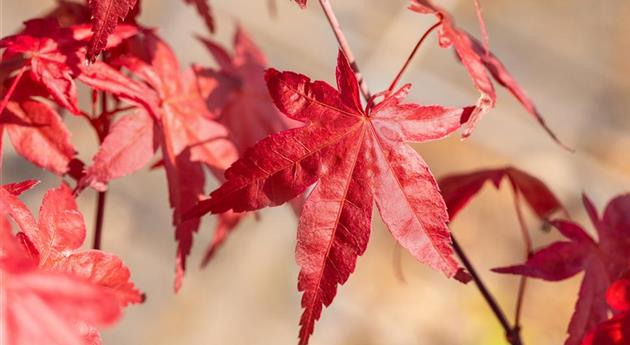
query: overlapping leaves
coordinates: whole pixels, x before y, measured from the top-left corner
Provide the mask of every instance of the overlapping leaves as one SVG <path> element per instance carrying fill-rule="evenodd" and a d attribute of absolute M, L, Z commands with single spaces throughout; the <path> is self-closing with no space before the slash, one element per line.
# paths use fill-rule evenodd
<path fill-rule="evenodd" d="M 580 225 L 568 220 L 556 220 L 550 223 L 568 240 L 555 242 L 537 251 L 524 264 L 494 269 L 494 272 L 516 274 L 551 281 L 557 281 L 567 279 L 583 271 L 583 278 L 574 312 L 568 330 L 568 337 L 564 345 L 580 344 L 587 333 L 608 319 L 609 308 L 606 302 L 606 290 L 614 280 L 621 279 L 623 274 L 630 269 L 630 262 L 627 255 L 630 250 L 630 195 L 626 194 L 612 199 L 607 205 L 602 217 L 598 215 L 597 210 L 586 196 L 583 197 L 584 206 L 598 235 L 598 240 L 593 239 Z"/>
<path fill-rule="evenodd" d="M 35 184 L 30 180 L 23 183 L 0 186 L 0 271 L 6 279 L 1 286 L 3 298 L 1 307 L 4 313 L 0 325 L 3 344 L 11 345 L 28 344 L 58 344 L 95 345 L 100 343 L 100 337 L 96 328 L 113 324 L 120 316 L 121 309 L 129 304 L 142 302 L 143 297 L 130 280 L 130 272 L 117 256 L 98 250 L 78 251 L 85 239 L 86 231 L 82 216 L 78 209 L 70 188 L 65 184 L 48 191 L 44 197 L 37 222 L 24 204 L 18 198 L 19 193 L 26 191 Z M 20 230 L 17 236 L 13 236 L 9 219 L 13 220 Z"/>
<path fill-rule="evenodd" d="M 337 89 L 321 81 L 313 81 L 303 75 L 269 69 L 265 76 L 271 96 L 282 113 L 305 124 L 301 127 L 281 132 L 261 140 L 225 172 L 226 182 L 197 207 L 194 215 L 198 216 L 207 212 L 250 211 L 287 202 L 317 183 L 305 204 L 300 217 L 296 258 L 301 268 L 298 287 L 303 293 L 300 339 L 303 344 L 307 343 L 323 308 L 332 302 L 339 284 L 343 284 L 354 270 L 357 257 L 364 253 L 370 235 L 373 203 L 377 205 L 384 222 L 398 242 L 419 260 L 451 277 L 458 273 L 458 266 L 453 257 L 447 225 L 448 217 L 436 183 L 426 163 L 405 142 L 423 142 L 442 138 L 457 130 L 470 109 L 420 105 L 402 102 L 410 86 L 405 86 L 378 104 L 364 109 L 360 103 L 357 79 L 344 56 L 340 51 L 337 66 Z"/>

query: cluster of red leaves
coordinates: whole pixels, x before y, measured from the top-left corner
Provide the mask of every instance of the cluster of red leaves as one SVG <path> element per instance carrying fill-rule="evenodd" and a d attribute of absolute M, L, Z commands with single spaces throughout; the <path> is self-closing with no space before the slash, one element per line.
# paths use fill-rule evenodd
<path fill-rule="evenodd" d="M 464 127 L 463 136 L 469 136 L 481 115 L 495 106 L 496 95 L 491 78 L 508 89 L 557 141 L 530 100 L 500 62 L 489 50 L 485 33 L 483 44 L 456 26 L 449 13 L 427 0 L 414 0 L 410 10 L 438 17 L 440 46 L 453 47 L 481 95 L 475 106 L 457 108 L 403 102 L 411 85 L 381 93 L 383 99 L 362 104 L 355 72 L 341 51 L 337 60 L 336 87 L 294 72 L 268 69 L 265 57 L 242 29 L 236 31 L 233 54 L 212 39 L 202 39 L 219 68 L 195 66 L 182 70 L 173 50 L 152 30 L 137 23 L 141 2 L 136 0 L 90 0 L 82 4 L 59 0 L 58 5 L 46 18 L 29 21 L 22 32 L 0 40 L 0 48 L 4 48 L 0 72 L 4 80 L 0 113 L 0 136 L 5 128 L 16 151 L 35 164 L 60 176 L 67 175 L 76 180 L 75 195 L 89 187 L 103 192 L 111 181 L 143 169 L 159 151 L 162 158 L 153 166 L 165 168 L 177 244 L 175 290 L 179 289 L 201 216 L 210 212 L 221 216 L 204 260 L 205 265 L 246 213 L 292 201 L 300 218 L 297 236 L 296 259 L 299 265 L 298 289 L 303 292 L 300 343 L 306 345 L 323 308 L 333 302 L 338 286 L 346 282 L 369 241 L 374 203 L 392 236 L 417 259 L 450 277 L 468 279 L 454 258 L 447 222 L 480 190 L 485 181 L 492 181 L 498 189 L 501 179 L 509 179 L 518 205 L 521 195 L 542 220 L 563 207 L 542 181 L 511 167 L 442 179 L 443 196 L 425 161 L 406 143 L 439 140 Z M 34 304 L 14 307 L 2 301 L 11 314 L 2 325 L 9 344 L 46 337 L 72 344 L 92 344 L 99 340 L 94 327 L 112 324 L 125 304 L 140 302 L 141 296 L 129 281 L 129 273 L 118 258 L 99 251 L 76 252 L 85 240 L 85 229 L 71 191 L 65 182 L 45 195 L 37 223 L 16 196 L 32 186 L 28 183 L 3 186 L 1 267 L 12 282 L 23 278 L 26 283 L 2 285 L 17 302 L 23 288 L 29 290 L 64 328 L 53 329 L 48 325 L 23 325 L 27 313 L 38 312 Z M 84 118 L 95 131 L 101 145 L 89 164 L 79 161 L 59 109 Z M 589 272 L 622 264 L 614 258 L 597 267 L 596 245 L 586 236 L 555 223 L 584 255 L 569 264 L 573 274 L 583 269 Z M 605 322 L 607 306 L 602 298 L 592 316 L 576 310 L 579 325 L 570 331 L 579 339 L 599 322 L 605 323 L 588 337 L 615 337 L 610 330 L 628 319 L 622 315 Z M 544 272 L 559 272 L 529 262 L 505 271 L 544 278 Z M 184 0 L 197 9 L 211 33 L 215 29 L 210 5 L 205 0 Z M 77 79 L 93 90 L 92 109 L 84 112 L 77 101 Z M 223 184 L 205 199 L 206 168 Z M 590 287 L 586 294 L 600 293 L 609 283 L 586 277 Z M 58 290 L 47 291 L 50 278 L 74 287 L 64 295 Z M 22 231 L 14 237 L 4 216 L 9 215 Z M 617 297 L 609 305 L 623 312 Z M 97 99 L 102 97 L 103 106 L 100 114 L 96 109 Z M 81 304 L 94 307 L 79 311 L 74 307 Z M 614 278 L 621 277 L 621 268 L 615 266 Z M 306 200 L 299 198 L 314 185 Z M 566 256 L 545 263 L 555 265 Z M 295 0 L 302 8 L 307 0 Z"/>
<path fill-rule="evenodd" d="M 630 268 L 630 261 L 628 257 L 630 250 L 630 193 L 616 197 L 610 201 L 601 218 L 590 200 L 584 195 L 583 200 L 584 206 L 598 234 L 599 241 L 595 241 L 580 225 L 568 220 L 555 220 L 550 223 L 569 241 L 559 241 L 537 250 L 524 264 L 494 269 L 494 272 L 516 274 L 551 281 L 557 281 L 569 278 L 583 271 L 584 273 L 577 303 L 568 330 L 569 336 L 564 345 L 580 345 L 585 335 L 596 326 L 608 319 L 609 308 L 606 302 L 606 291 L 613 281 L 621 278 Z M 619 341 L 630 341 L 627 335 Z M 610 305 L 616 308 L 615 301 Z"/>
<path fill-rule="evenodd" d="M 5 48 L 2 63 L 2 73 L 7 77 L 4 82 L 2 124 L 18 153 L 35 164 L 58 175 L 68 174 L 77 180 L 78 192 L 89 186 L 103 192 L 110 181 L 131 174 L 147 165 L 157 150 L 161 149 L 169 186 L 169 194 L 178 244 L 176 290 L 180 286 L 186 258 L 192 245 L 192 237 L 199 227 L 199 220 L 184 221 L 181 216 L 184 211 L 193 207 L 204 192 L 204 177 L 202 166 L 206 165 L 220 180 L 224 170 L 238 157 L 237 147 L 242 150 L 268 134 L 288 128 L 292 122 L 283 119 L 274 107 L 262 84 L 266 59 L 244 31 L 239 29 L 235 37 L 235 53 L 233 57 L 220 45 L 204 40 L 220 66 L 218 70 L 195 66 L 183 72 L 179 72 L 179 63 L 168 45 L 159 39 L 152 30 L 129 24 L 118 25 L 106 38 L 104 48 L 108 56 L 102 61 L 86 64 L 87 52 L 95 37 L 86 21 L 88 8 L 79 4 L 63 1 L 47 18 L 28 21 L 23 32 L 1 39 L 0 46 Z M 43 99 L 48 99 L 75 115 L 85 117 L 96 131 L 101 144 L 90 165 L 76 159 L 77 151 L 71 141 L 70 133 L 56 108 Z M 116 108 L 99 115 L 94 108 L 89 114 L 78 107 L 76 79 L 94 89 L 115 97 Z M 221 216 L 208 257 L 212 254 L 242 217 L 227 213 Z M 245 117 L 252 121 L 251 131 L 240 124 Z M 131 104 L 131 111 L 126 108 L 119 105 L 121 101 Z M 70 25 L 60 28 L 57 20 Z"/>
<path fill-rule="evenodd" d="M 35 185 L 38 181 L 27 181 L 20 183 L 0 186 L 0 296 L 2 296 L 0 328 L 0 342 L 7 345 L 36 344 L 81 345 L 86 344 L 95 345 L 101 343 L 97 327 L 109 326 L 121 316 L 122 308 L 133 303 L 140 303 L 144 298 L 130 280 L 130 272 L 117 256 L 98 250 L 78 251 L 87 236 L 82 214 L 78 210 L 71 189 L 63 182 L 59 188 L 49 190 L 44 196 L 37 221 L 18 196 Z M 15 237 L 12 233 L 10 219 L 16 223 L 20 231 Z"/>
<path fill-rule="evenodd" d="M 565 209 L 550 190 L 538 179 L 519 170 L 508 168 L 486 170 L 444 177 L 440 181 L 442 192 L 450 212 L 451 220 L 480 190 L 486 181 L 490 181 L 498 188 L 502 178 L 507 178 L 510 182 L 517 201 L 521 194 L 533 211 L 540 219 L 548 222 L 570 241 L 555 242 L 534 252 L 524 264 L 493 269 L 494 272 L 514 274 L 551 281 L 558 281 L 566 279 L 584 271 L 582 283 L 575 309 L 568 328 L 568 337 L 564 345 L 593 345 L 626 344 L 630 343 L 629 290 L 628 272 L 630 272 L 630 261 L 627 254 L 630 250 L 630 194 L 621 195 L 610 201 L 601 218 L 590 200 L 584 194 L 583 199 L 584 206 L 600 238 L 597 242 L 579 225 L 571 221 L 562 219 L 548 220 L 554 213 Z M 618 311 L 610 320 L 608 315 L 612 309 Z M 517 212 L 521 212 L 516 201 Z"/>

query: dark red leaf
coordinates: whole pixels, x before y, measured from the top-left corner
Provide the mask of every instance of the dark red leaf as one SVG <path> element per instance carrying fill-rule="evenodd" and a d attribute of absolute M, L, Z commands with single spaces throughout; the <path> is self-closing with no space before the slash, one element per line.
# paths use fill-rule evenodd
<path fill-rule="evenodd" d="M 523 171 L 513 167 L 508 167 L 493 169 L 486 169 L 463 174 L 450 175 L 440 178 L 439 183 L 442 194 L 447 206 L 451 221 L 470 201 L 478 193 L 488 180 L 498 189 L 502 180 L 507 179 L 515 193 L 522 195 L 535 213 L 542 220 L 547 220 L 553 213 L 564 209 L 564 208 L 552 191 L 539 179 Z"/>
<path fill-rule="evenodd" d="M 92 25 L 94 34 L 89 44 L 87 54 L 87 59 L 93 62 L 98 54 L 105 48 L 108 36 L 113 32 L 120 21 L 124 20 L 128 13 L 135 5 L 137 0 L 88 0 L 88 4 L 92 14 Z"/>
<path fill-rule="evenodd" d="M 568 331 L 569 336 L 564 345 L 575 345 L 581 343 L 587 332 L 608 319 L 608 309 L 606 301 L 606 290 L 612 280 L 619 279 L 630 267 L 627 255 L 630 249 L 629 233 L 630 229 L 627 225 L 630 219 L 630 193 L 611 200 L 605 211 L 609 216 L 595 222 L 595 227 L 599 229 L 599 241 L 595 242 L 579 225 L 568 221 L 556 221 L 551 223 L 571 242 L 559 241 L 537 251 L 524 264 L 494 269 L 495 272 L 517 274 L 552 281 L 563 280 L 581 271 L 585 272 L 574 313 L 571 320 Z M 585 198 L 585 205 L 592 217 L 597 217 L 591 203 Z M 592 344 L 610 344 L 602 342 Z"/>

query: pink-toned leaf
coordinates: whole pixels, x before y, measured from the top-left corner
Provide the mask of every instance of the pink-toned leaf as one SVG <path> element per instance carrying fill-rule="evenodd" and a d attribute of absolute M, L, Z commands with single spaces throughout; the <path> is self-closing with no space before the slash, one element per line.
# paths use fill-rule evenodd
<path fill-rule="evenodd" d="M 51 272 L 37 268 L 37 262 L 28 252 L 27 246 L 32 246 L 29 239 L 21 232 L 15 238 L 11 233 L 10 225 L 6 221 L 5 215 L 11 216 L 22 230 L 29 230 L 36 223 L 25 206 L 3 188 L 0 188 L 0 243 L 0 275 L 3 279 L 0 285 L 0 343 L 9 345 L 40 344 L 67 345 L 71 344 L 82 345 L 93 344 L 84 342 L 85 329 L 110 325 L 121 316 L 120 307 L 114 295 L 77 277 L 65 274 Z M 29 227 L 25 227 L 15 210 L 22 208 L 31 219 Z"/>
<path fill-rule="evenodd" d="M 154 131 L 154 123 L 150 116 L 144 111 L 137 111 L 118 120 L 113 126 L 94 157 L 92 165 L 88 167 L 80 184 L 90 186 L 98 190 L 105 190 L 109 181 L 128 175 L 140 169 L 149 163 L 157 148 L 158 144 Z"/>
<path fill-rule="evenodd" d="M 86 236 L 86 228 L 82 214 L 79 211 L 75 199 L 69 186 L 63 182 L 59 187 L 48 191 L 44 196 L 39 213 L 38 223 L 39 231 L 36 233 L 25 232 L 33 242 L 40 255 L 40 264 L 44 265 L 50 260 L 55 260 L 60 257 L 64 256 L 68 253 L 77 249 L 84 243 Z"/>
<path fill-rule="evenodd" d="M 68 173 L 70 161 L 76 156 L 76 150 L 70 140 L 71 134 L 63 122 L 59 114 L 50 106 L 41 102 L 27 99 L 22 101 L 10 102 L 2 116 L 2 121 L 16 152 L 36 165 L 59 175 Z"/>
<path fill-rule="evenodd" d="M 186 265 L 186 259 L 192 247 L 194 233 L 198 231 L 199 219 L 184 219 L 183 214 L 194 206 L 204 191 L 205 178 L 203 172 L 203 165 L 207 165 L 216 175 L 228 166 L 238 157 L 236 149 L 227 138 L 228 133 L 224 126 L 214 121 L 206 103 L 204 88 L 200 87 L 193 69 L 183 72 L 179 71 L 179 64 L 171 48 L 150 31 L 145 30 L 131 42 L 127 52 L 118 59 L 116 64 L 127 68 L 139 79 L 149 86 L 147 97 L 156 100 L 154 108 L 157 115 L 160 143 L 169 189 L 169 201 L 173 211 L 173 222 L 177 242 L 175 291 L 180 289 Z"/>
<path fill-rule="evenodd" d="M 221 46 L 211 40 L 201 39 L 221 68 L 221 73 L 228 76 L 231 81 L 222 83 L 230 86 L 227 95 L 221 95 L 223 99 L 229 100 L 222 107 L 218 120 L 228 128 L 230 137 L 237 147 L 240 154 L 260 140 L 269 135 L 297 126 L 299 123 L 288 118 L 280 113 L 274 105 L 266 89 L 264 78 L 264 73 L 267 63 L 264 55 L 242 27 L 238 27 L 234 37 L 234 52 L 232 56 Z M 213 102 L 215 98 L 209 98 L 209 103 Z M 216 92 L 226 92 L 217 88 Z M 249 125 L 243 126 L 244 121 Z"/>
<path fill-rule="evenodd" d="M 34 233 L 38 232 L 38 226 L 35 219 L 30 211 L 24 203 L 15 195 L 3 187 L 0 187 L 0 204 L 3 220 L 6 214 L 7 215 L 14 220 L 20 230 L 25 233 Z"/>
<path fill-rule="evenodd" d="M 3 316 L 0 320 L 0 343 L 7 345 L 38 344 L 63 345 L 87 345 L 84 338 L 84 332 L 78 324 L 83 323 L 101 327 L 113 324 L 121 315 L 120 308 L 114 296 L 108 293 L 99 287 L 74 277 L 63 274 L 43 272 L 36 270 L 29 270 L 21 272 L 2 272 L 6 278 L 0 289 L 2 297 L 2 312 Z"/>
<path fill-rule="evenodd" d="M 159 118 L 158 101 L 153 92 L 145 85 L 131 79 L 112 67 L 105 63 L 97 61 L 89 65 L 82 66 L 81 73 L 79 76 L 79 80 L 96 90 L 105 91 L 126 101 L 132 104 L 143 108 L 155 118 Z"/>
<path fill-rule="evenodd" d="M 121 307 L 142 302 L 144 298 L 140 292 L 130 280 L 130 272 L 119 257 L 99 250 L 90 250 L 84 252 L 74 253 L 58 260 L 51 266 L 50 271 L 63 272 L 90 282 L 104 288 L 116 297 Z"/>

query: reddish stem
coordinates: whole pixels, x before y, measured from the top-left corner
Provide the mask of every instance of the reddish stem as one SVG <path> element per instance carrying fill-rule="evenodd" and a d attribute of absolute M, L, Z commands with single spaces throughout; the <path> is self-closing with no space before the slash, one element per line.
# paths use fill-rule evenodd
<path fill-rule="evenodd" d="M 408 67 L 411 61 L 419 49 L 422 44 L 431 32 L 437 28 L 438 26 L 442 24 L 442 21 L 440 20 L 428 29 L 421 37 L 418 41 L 410 54 L 394 79 L 391 83 L 387 91 L 387 94 L 391 93 Z"/>
<path fill-rule="evenodd" d="M 470 274 L 475 284 L 497 319 L 501 325 L 505 332 L 506 338 L 511 345 L 523 345 L 523 344 L 520 334 L 520 328 L 516 326 L 512 327 L 509 322 L 504 312 L 499 305 L 496 300 L 483 281 L 459 244 L 453 235 L 451 235 L 452 242 L 454 250 L 464 266 Z"/>
<path fill-rule="evenodd" d="M 106 198 L 107 192 L 105 191 L 103 192 L 98 192 L 96 211 L 95 229 L 94 234 L 93 249 L 101 249 L 101 242 L 103 225 L 104 221 L 105 209 Z"/>
<path fill-rule="evenodd" d="M 93 249 L 101 249 L 101 241 L 103 229 L 107 191 L 98 192 L 96 207 L 95 228 L 94 233 Z M 101 92 L 101 114 L 96 122 L 100 122 L 100 125 L 94 127 L 97 131 L 98 137 L 101 144 L 109 131 L 109 117 L 107 107 L 108 106 L 107 99 L 107 95 L 105 92 Z M 96 123 L 92 124 L 96 125 Z"/>
<path fill-rule="evenodd" d="M 24 65 L 19 71 L 9 89 L 2 100 L 0 104 L 0 113 L 1 115 L 4 110 L 16 88 L 24 73 L 26 71 L 27 65 Z"/>
<path fill-rule="evenodd" d="M 525 248 L 524 252 L 525 260 L 529 258 L 532 253 L 533 246 L 531 236 L 523 214 L 518 190 L 514 189 L 514 198 L 515 208 Z M 523 306 L 524 299 L 527 283 L 527 277 L 523 276 L 520 279 L 515 310 L 514 324 L 516 329 L 521 329 L 520 318 Z"/>
<path fill-rule="evenodd" d="M 360 72 L 353 54 L 337 19 L 330 3 L 328 0 L 318 0 L 327 18 L 341 49 L 345 55 L 357 78 L 361 92 L 366 102 L 369 102 L 371 96 L 365 81 Z"/>

